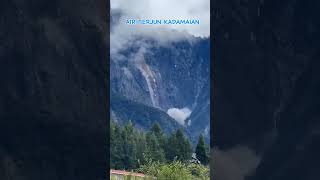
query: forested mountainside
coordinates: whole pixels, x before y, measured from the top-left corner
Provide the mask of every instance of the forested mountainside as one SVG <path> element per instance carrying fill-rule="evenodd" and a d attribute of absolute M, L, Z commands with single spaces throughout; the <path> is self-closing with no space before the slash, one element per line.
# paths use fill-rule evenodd
<path fill-rule="evenodd" d="M 18 1 L 2 0 L 0 4 L 0 78 L 1 85 L 0 92 L 0 180 L 76 180 L 96 180 L 105 179 L 108 149 L 106 145 L 107 124 L 108 114 L 107 103 L 108 89 L 107 85 L 108 69 L 107 62 L 108 54 L 107 38 L 108 32 L 108 2 L 100 0 L 95 1 L 57 0 L 43 1 L 39 0 L 25 1 Z"/>
<path fill-rule="evenodd" d="M 214 50 L 214 88 L 214 123 L 211 124 L 214 132 L 213 151 L 214 174 L 216 180 L 283 180 L 287 179 L 294 180 L 318 180 L 320 167 L 318 163 L 320 158 L 319 151 L 320 147 L 319 120 L 320 74 L 319 48 L 320 32 L 319 13 L 320 3 L 314 1 L 292 0 L 278 1 L 274 0 L 264 1 L 256 1 L 214 0 L 212 4 L 212 14 Z"/>
<path fill-rule="evenodd" d="M 121 50 L 118 54 L 111 56 L 110 74 L 111 98 L 111 115 L 113 120 L 125 121 L 132 120 L 135 125 L 144 129 L 149 129 L 152 124 L 159 121 L 162 127 L 166 131 L 179 127 L 183 127 L 195 141 L 202 132 L 209 143 L 210 136 L 210 85 L 209 81 L 210 75 L 210 44 L 209 39 L 194 38 L 162 44 L 152 39 L 137 37 L 136 42 Z M 120 99 L 112 96 L 122 97 L 120 98 L 125 99 L 128 105 L 121 108 L 116 108 L 116 105 Z M 141 116 L 147 113 L 153 116 Z M 138 112 L 145 111 L 145 113 L 136 113 Z M 156 110 L 151 112 L 152 108 Z"/>

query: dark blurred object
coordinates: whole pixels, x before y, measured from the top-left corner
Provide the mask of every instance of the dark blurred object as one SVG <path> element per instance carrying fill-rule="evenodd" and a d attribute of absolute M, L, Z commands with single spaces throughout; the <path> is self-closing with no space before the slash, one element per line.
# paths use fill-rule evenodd
<path fill-rule="evenodd" d="M 319 59 L 320 23 L 320 2 L 309 0 L 286 0 L 282 1 L 272 0 L 259 1 L 237 0 L 215 0 L 211 3 L 212 9 L 212 17 L 215 72 L 214 77 L 214 121 L 212 125 L 214 135 L 213 145 L 223 152 L 227 152 L 239 146 L 246 147 L 253 151 L 260 160 L 257 169 L 252 168 L 250 174 L 252 180 L 316 180 L 320 178 L 319 154 L 320 144 L 319 108 L 320 102 L 320 63 Z M 219 164 L 214 164 L 215 173 L 219 174 Z M 234 180 L 242 180 L 245 176 L 239 176 Z M 227 172 L 228 168 L 222 170 Z M 227 180 L 222 178 L 217 180 Z"/>
<path fill-rule="evenodd" d="M 63 179 L 70 180 L 95 180 L 105 179 L 108 172 L 107 162 L 109 148 L 107 147 L 108 111 L 108 55 L 108 21 L 109 3 L 101 0 L 92 1 L 86 0 L 54 0 L 48 1 L 34 0 L 30 1 L 16 0 L 5 0 L 0 2 L 0 156 L 0 180 L 59 180 Z"/>

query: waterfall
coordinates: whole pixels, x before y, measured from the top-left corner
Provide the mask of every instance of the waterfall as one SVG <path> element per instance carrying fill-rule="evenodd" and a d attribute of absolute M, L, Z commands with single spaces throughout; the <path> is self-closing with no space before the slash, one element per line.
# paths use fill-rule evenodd
<path fill-rule="evenodd" d="M 144 54 L 146 50 L 145 48 L 140 48 L 135 57 L 136 66 L 142 74 L 147 83 L 148 88 L 151 101 L 153 106 L 155 107 L 159 107 L 159 101 L 158 97 L 156 93 L 157 88 L 156 79 L 154 74 L 148 64 L 147 65 L 144 58 Z"/>

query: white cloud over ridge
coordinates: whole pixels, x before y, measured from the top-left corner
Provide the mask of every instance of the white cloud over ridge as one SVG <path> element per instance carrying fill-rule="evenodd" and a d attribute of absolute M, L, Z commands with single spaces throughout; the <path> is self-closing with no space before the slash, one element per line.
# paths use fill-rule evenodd
<path fill-rule="evenodd" d="M 181 125 L 185 125 L 185 120 L 190 116 L 192 111 L 188 108 L 184 108 L 180 109 L 176 108 L 171 108 L 167 110 L 167 114 L 174 119 Z"/>
<path fill-rule="evenodd" d="M 111 9 L 117 9 L 122 12 L 124 17 L 130 18 L 155 19 L 200 19 L 200 25 L 170 25 L 166 27 L 170 28 L 175 29 L 179 31 L 185 31 L 195 36 L 204 37 L 208 37 L 210 32 L 209 25 L 210 27 L 210 0 L 154 0 L 136 0 L 132 1 L 124 0 L 111 0 Z M 120 23 L 126 23 L 124 21 Z"/>
<path fill-rule="evenodd" d="M 117 53 L 121 49 L 130 46 L 130 43 L 134 43 L 135 39 L 134 38 L 138 36 L 150 38 L 158 41 L 161 43 L 183 40 L 190 38 L 192 36 L 205 38 L 210 36 L 210 0 L 136 0 L 132 1 L 124 0 L 111 0 L 111 11 L 116 11 L 120 12 L 120 18 L 116 21 L 111 30 L 110 42 L 111 48 L 111 54 Z M 129 19 L 200 19 L 200 25 L 127 25 L 125 21 Z"/>

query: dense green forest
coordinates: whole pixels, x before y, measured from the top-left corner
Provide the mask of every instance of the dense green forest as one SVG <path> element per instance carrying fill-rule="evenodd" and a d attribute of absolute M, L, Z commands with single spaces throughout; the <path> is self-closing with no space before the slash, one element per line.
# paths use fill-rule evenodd
<path fill-rule="evenodd" d="M 111 120 L 110 130 L 111 134 L 110 142 L 111 146 L 110 165 L 112 169 L 117 169 L 131 171 L 142 172 L 154 176 L 159 176 L 160 169 L 164 170 L 163 173 L 172 174 L 177 175 L 178 172 L 174 172 L 174 170 L 178 170 L 181 177 L 184 176 L 180 173 L 185 173 L 186 178 L 189 175 L 192 180 L 192 174 L 198 174 L 199 177 L 201 176 L 208 177 L 209 151 L 209 146 L 204 142 L 204 137 L 200 135 L 198 143 L 194 151 L 192 145 L 181 129 L 175 131 L 168 135 L 163 132 L 159 124 L 154 124 L 147 133 L 134 127 L 130 120 L 126 125 L 121 126 Z M 200 160 L 201 164 L 195 164 L 190 162 L 192 159 L 192 153 L 196 153 L 197 158 Z M 205 178 L 199 178 L 201 179 L 207 179 Z"/>

